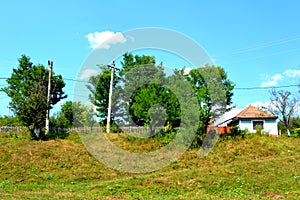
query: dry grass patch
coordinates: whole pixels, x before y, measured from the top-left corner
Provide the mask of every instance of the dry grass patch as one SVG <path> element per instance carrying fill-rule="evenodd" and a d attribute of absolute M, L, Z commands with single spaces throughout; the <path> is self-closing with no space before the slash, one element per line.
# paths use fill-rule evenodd
<path fill-rule="evenodd" d="M 220 139 L 208 156 L 200 159 L 198 155 L 198 150 L 190 150 L 183 154 L 180 159 L 168 166 L 152 173 L 138 174 L 121 173 L 107 167 L 92 157 L 86 150 L 76 133 L 72 133 L 66 140 L 34 141 L 25 138 L 11 137 L 0 138 L 0 199 L 128 199 L 248 199 L 277 198 L 273 195 L 282 195 L 286 199 L 300 199 L 300 138 L 275 138 L 252 135 L 245 138 L 237 138 L 233 140 Z M 150 150 L 158 147 L 156 141 L 149 141 L 127 140 L 125 135 L 109 135 L 110 139 L 119 146 L 131 150 L 137 148 Z"/>

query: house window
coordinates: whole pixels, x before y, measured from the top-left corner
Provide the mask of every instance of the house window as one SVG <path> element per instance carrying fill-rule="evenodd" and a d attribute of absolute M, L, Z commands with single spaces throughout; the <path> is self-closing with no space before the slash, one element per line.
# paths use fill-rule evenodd
<path fill-rule="evenodd" d="M 264 129 L 264 121 L 253 121 L 253 130 L 257 130 L 258 128 L 263 129 Z"/>

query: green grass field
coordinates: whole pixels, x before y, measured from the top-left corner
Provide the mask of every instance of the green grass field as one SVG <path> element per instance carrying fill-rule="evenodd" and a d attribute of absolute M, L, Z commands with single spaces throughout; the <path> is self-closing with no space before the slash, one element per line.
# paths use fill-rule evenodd
<path fill-rule="evenodd" d="M 220 139 L 213 150 L 206 157 L 199 159 L 197 150 L 187 151 L 179 160 L 156 172 L 139 174 L 122 173 L 109 168 L 96 160 L 87 152 L 76 133 L 72 133 L 69 137 L 63 140 L 37 141 L 32 141 L 20 133 L 16 134 L 1 133 L 0 140 L 0 156 L 1 162 L 0 167 L 1 171 L 0 178 L 0 199 L 117 199 L 231 199 L 273 199 L 277 198 L 300 199 L 300 138 L 287 138 L 283 137 L 275 138 L 266 136 L 250 135 L 244 139 L 240 138 L 234 139 Z M 162 145 L 155 141 L 144 141 L 130 140 L 124 136 L 110 135 L 111 141 L 125 149 L 130 149 L 136 147 L 147 150 L 151 149 L 156 145 Z"/>

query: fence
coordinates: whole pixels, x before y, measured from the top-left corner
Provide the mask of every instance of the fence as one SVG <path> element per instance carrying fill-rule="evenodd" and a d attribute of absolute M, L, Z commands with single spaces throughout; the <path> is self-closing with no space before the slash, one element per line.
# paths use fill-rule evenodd
<path fill-rule="evenodd" d="M 150 128 L 148 127 L 139 127 L 129 126 L 125 126 L 123 127 L 112 127 L 110 128 L 110 132 L 120 132 L 124 133 L 141 134 L 146 134 L 150 133 Z M 72 128 L 65 130 L 69 132 L 74 131 L 86 133 L 93 132 L 106 132 L 106 127 L 79 127 L 75 128 Z M 154 134 L 158 133 L 159 131 L 163 129 L 163 127 L 156 127 L 152 130 Z"/>
<path fill-rule="evenodd" d="M 18 132 L 22 130 L 23 129 L 25 128 L 23 127 L 18 127 L 20 126 L 16 127 L 2 126 L 0 126 L 0 133 L 3 132 Z"/>
<path fill-rule="evenodd" d="M 110 130 L 112 132 L 133 133 L 131 134 L 146 134 L 150 133 L 150 128 L 148 127 L 139 127 L 129 126 L 125 126 L 123 127 L 111 127 Z M 78 127 L 74 128 L 68 128 L 70 129 L 55 128 L 49 130 L 61 132 L 64 131 L 71 132 L 73 131 L 86 133 L 95 132 L 106 132 L 106 127 Z M 0 126 L 0 133 L 3 132 L 18 132 L 25 128 L 23 127 L 18 127 Z M 152 130 L 155 135 L 158 131 L 159 131 L 163 129 L 163 127 L 156 127 Z"/>

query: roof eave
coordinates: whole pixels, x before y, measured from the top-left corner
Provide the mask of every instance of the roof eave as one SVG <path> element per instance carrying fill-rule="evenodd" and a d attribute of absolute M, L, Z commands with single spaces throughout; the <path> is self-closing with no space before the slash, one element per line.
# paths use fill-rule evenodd
<path fill-rule="evenodd" d="M 262 116 L 258 117 L 237 117 L 237 119 L 277 119 L 278 117 L 277 116 L 271 117 L 267 117 Z"/>

